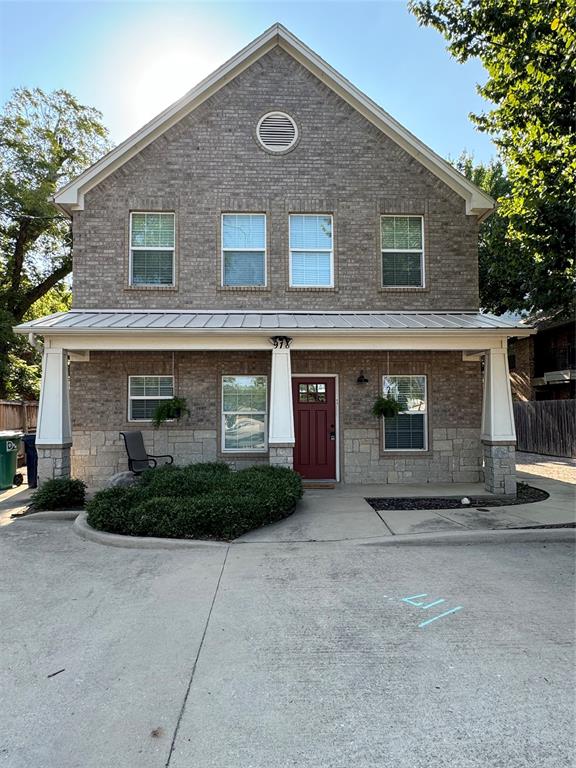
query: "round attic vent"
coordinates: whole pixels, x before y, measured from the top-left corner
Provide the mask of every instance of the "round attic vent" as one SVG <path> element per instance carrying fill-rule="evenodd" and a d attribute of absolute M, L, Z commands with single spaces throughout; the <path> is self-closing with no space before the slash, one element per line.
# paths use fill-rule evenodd
<path fill-rule="evenodd" d="M 257 125 L 256 134 L 259 142 L 266 149 L 272 152 L 284 152 L 292 148 L 295 144 L 298 138 L 298 130 L 295 121 L 288 115 L 282 112 L 270 112 L 261 117 Z"/>

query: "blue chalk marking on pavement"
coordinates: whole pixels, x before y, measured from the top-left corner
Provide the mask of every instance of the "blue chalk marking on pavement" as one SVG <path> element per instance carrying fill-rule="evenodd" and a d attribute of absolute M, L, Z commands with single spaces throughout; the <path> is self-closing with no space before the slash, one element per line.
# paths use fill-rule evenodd
<path fill-rule="evenodd" d="M 423 597 L 427 597 L 429 593 L 424 593 L 422 594 L 418 594 L 413 596 L 402 598 L 400 599 L 404 602 L 408 603 L 417 607 L 421 607 L 422 603 L 414 602 L 415 598 Z"/>
<path fill-rule="evenodd" d="M 447 601 L 444 599 L 439 599 L 435 601 L 426 605 L 421 605 L 422 609 L 426 609 L 445 602 Z"/>
<path fill-rule="evenodd" d="M 458 606 L 430 619 L 427 620 L 418 625 L 419 629 L 443 617 L 456 612 L 462 609 L 462 606 Z"/>

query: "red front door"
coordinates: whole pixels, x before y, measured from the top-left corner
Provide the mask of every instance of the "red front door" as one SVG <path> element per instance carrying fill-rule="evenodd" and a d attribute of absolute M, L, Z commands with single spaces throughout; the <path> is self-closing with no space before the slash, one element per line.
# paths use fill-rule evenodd
<path fill-rule="evenodd" d="M 332 480 L 336 479 L 336 429 L 335 406 L 335 379 L 331 377 L 294 377 L 292 381 L 295 425 L 294 469 L 305 479 L 321 479 Z"/>

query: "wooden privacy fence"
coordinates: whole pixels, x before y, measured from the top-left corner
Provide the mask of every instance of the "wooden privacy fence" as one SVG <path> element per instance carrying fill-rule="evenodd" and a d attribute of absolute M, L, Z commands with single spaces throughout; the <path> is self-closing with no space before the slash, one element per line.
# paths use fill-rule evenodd
<path fill-rule="evenodd" d="M 25 432 L 36 429 L 37 424 L 38 402 L 8 401 L 0 400 L 0 431 L 5 430 L 21 429 Z"/>
<path fill-rule="evenodd" d="M 517 448 L 521 451 L 566 457 L 576 457 L 576 400 L 549 400 L 541 401 L 514 402 L 514 413 L 517 437 Z"/>

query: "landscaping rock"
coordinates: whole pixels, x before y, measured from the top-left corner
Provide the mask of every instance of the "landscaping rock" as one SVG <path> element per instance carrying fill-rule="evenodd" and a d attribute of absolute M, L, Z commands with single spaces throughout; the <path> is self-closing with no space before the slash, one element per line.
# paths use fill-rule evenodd
<path fill-rule="evenodd" d="M 105 487 L 109 488 L 116 487 L 130 487 L 135 485 L 139 482 L 140 478 L 129 471 L 123 471 L 125 472 L 120 472 L 113 475 L 106 481 Z"/>

